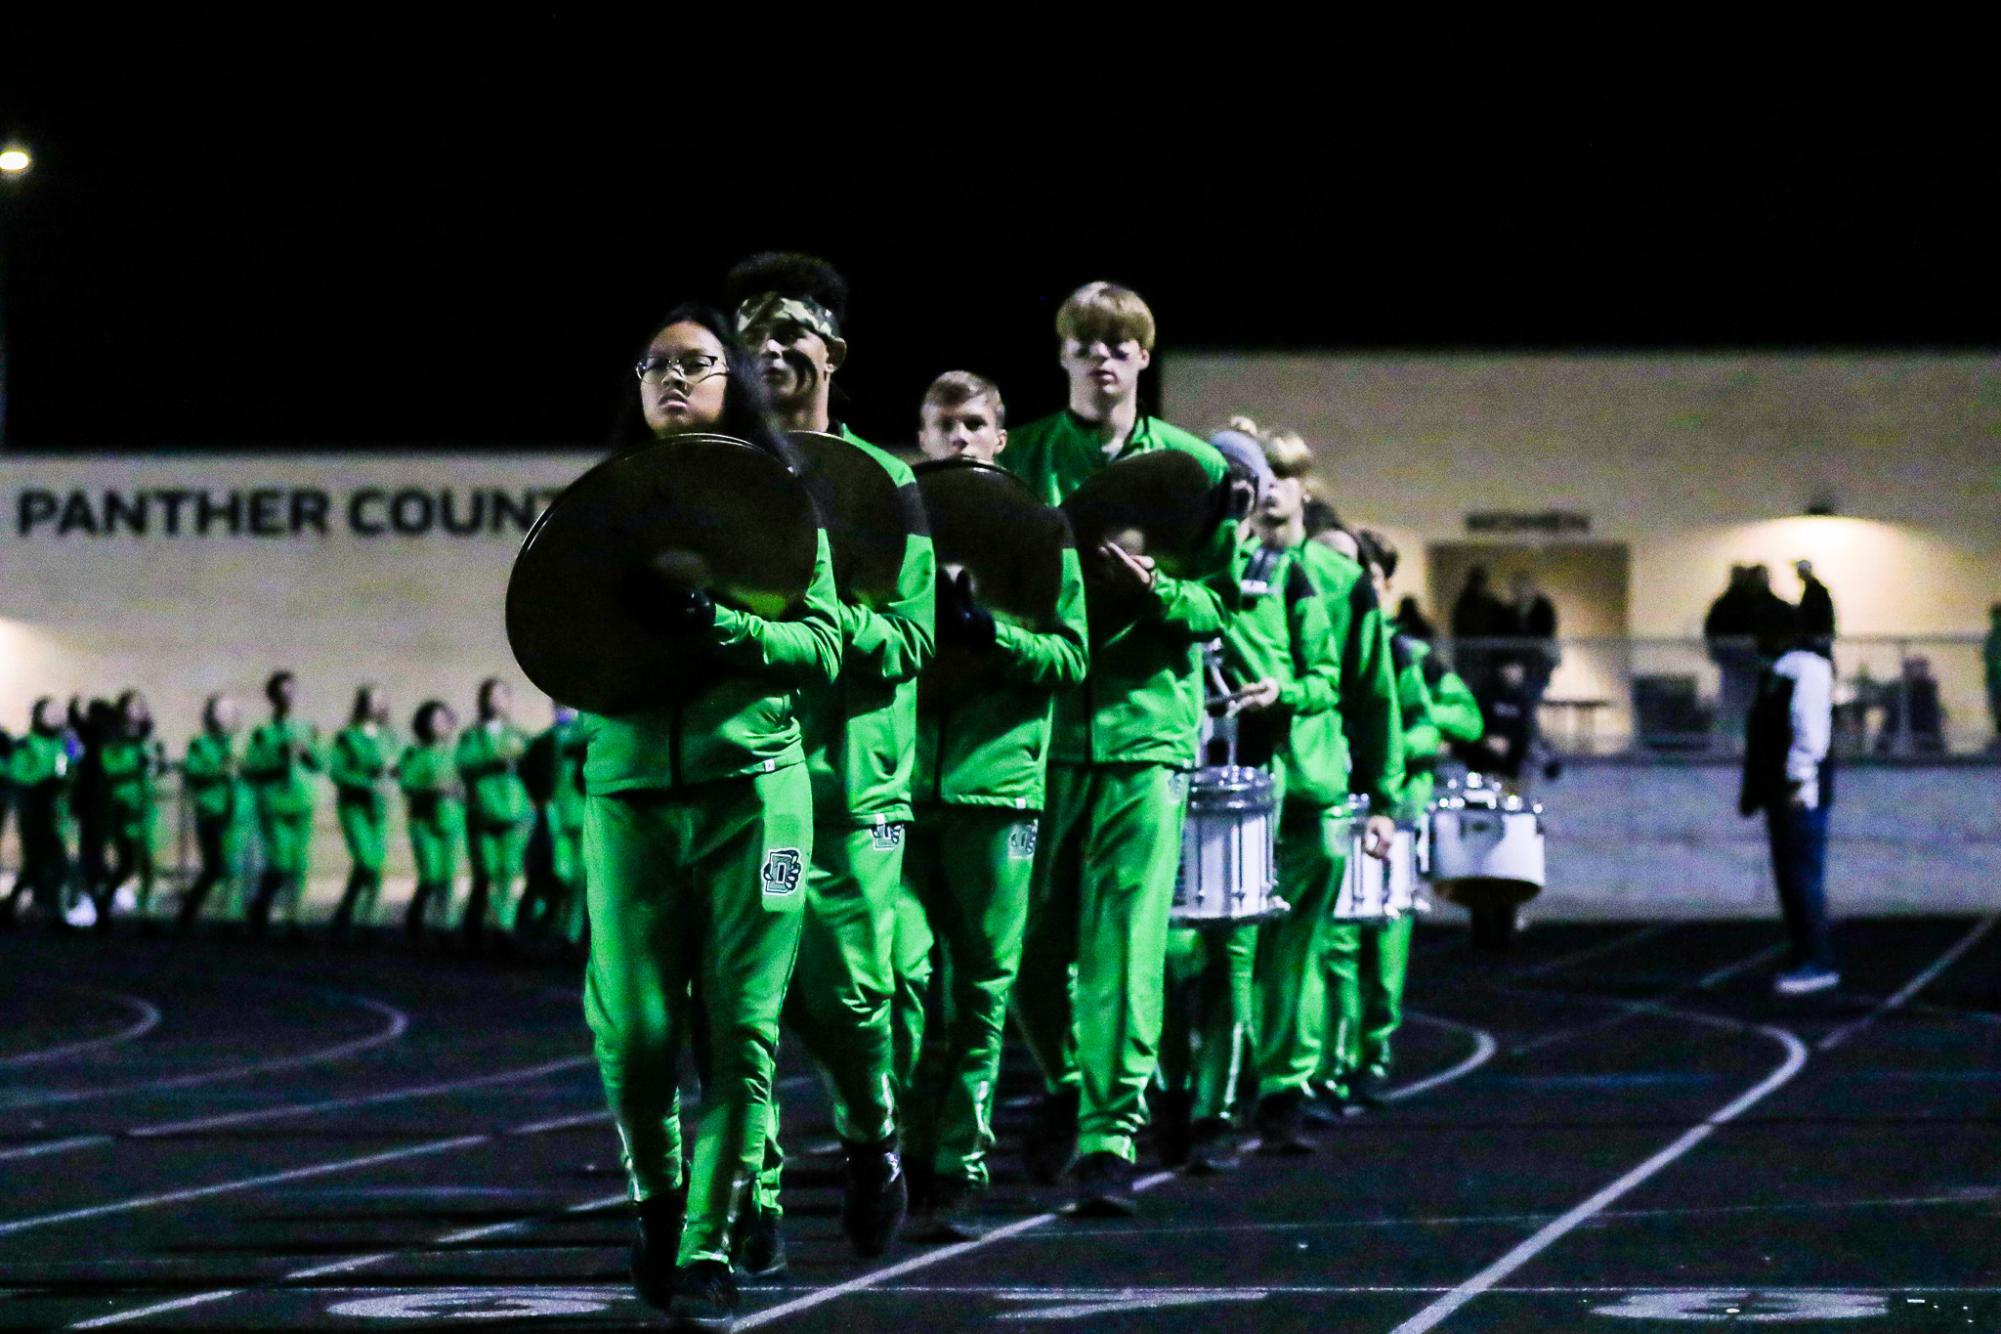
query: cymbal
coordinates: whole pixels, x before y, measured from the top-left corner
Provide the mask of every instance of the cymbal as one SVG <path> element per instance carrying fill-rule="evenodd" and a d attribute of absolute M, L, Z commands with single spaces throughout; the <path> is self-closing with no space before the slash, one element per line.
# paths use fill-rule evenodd
<path fill-rule="evenodd" d="M 1040 632 L 1053 626 L 1061 590 L 1064 552 L 1072 547 L 1068 523 L 1061 512 L 1046 505 L 1017 477 L 996 465 L 964 458 L 920 462 L 913 468 L 930 523 L 941 580 L 960 570 L 970 573 L 975 599 L 997 617 Z M 991 681 L 995 665 L 993 656 L 943 644 L 920 678 L 920 707 L 928 711 L 953 707 Z"/>
<path fill-rule="evenodd" d="M 909 537 L 928 529 L 921 502 L 915 494 L 905 496 L 890 473 L 854 443 L 839 436 L 821 432 L 793 431 L 787 433 L 803 460 L 807 487 L 820 508 L 832 552 L 836 582 L 843 598 L 874 608 L 894 600 Z"/>
<path fill-rule="evenodd" d="M 817 546 L 817 517 L 803 481 L 771 454 L 729 436 L 692 434 L 650 442 L 602 461 L 571 484 L 532 527 L 513 566 L 505 605 L 510 646 L 527 679 L 559 702 L 603 715 L 631 712 L 685 696 L 707 683 L 711 668 L 682 636 L 666 628 L 653 610 L 672 587 L 707 590 L 717 601 L 775 619 L 798 605 L 811 581 Z"/>
<path fill-rule="evenodd" d="M 1070 521 L 1082 561 L 1092 642 L 1101 644 L 1130 626 L 1140 616 L 1144 600 L 1128 581 L 1114 577 L 1110 560 L 1096 550 L 1107 541 L 1154 560 L 1159 571 L 1172 577 L 1187 577 L 1206 572 L 1199 567 L 1218 524 L 1224 520 L 1226 495 L 1194 457 L 1180 450 L 1162 449 L 1115 462 L 1082 484 L 1061 505 Z"/>

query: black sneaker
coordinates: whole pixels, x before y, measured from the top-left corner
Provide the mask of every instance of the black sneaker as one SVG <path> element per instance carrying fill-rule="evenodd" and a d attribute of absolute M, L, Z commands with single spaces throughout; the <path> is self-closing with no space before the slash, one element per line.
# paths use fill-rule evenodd
<path fill-rule="evenodd" d="M 934 1243 L 954 1243 L 978 1240 L 985 1232 L 977 1220 L 977 1205 L 981 1191 L 965 1180 L 941 1177 L 934 1179 L 923 1208 L 917 1215 L 910 1231 L 913 1240 Z"/>
<path fill-rule="evenodd" d="M 771 1282 L 783 1276 L 789 1267 L 781 1224 L 783 1217 L 774 1211 L 752 1208 L 740 1214 L 734 1228 L 731 1252 L 735 1269 L 742 1278 L 751 1283 Z"/>
<path fill-rule="evenodd" d="M 1350 1099 L 1347 1083 L 1337 1080 L 1320 1080 L 1314 1086 L 1302 1109 L 1302 1120 L 1309 1126 L 1325 1128 L 1339 1125 L 1349 1115 Z"/>
<path fill-rule="evenodd" d="M 720 1261 L 702 1260 L 682 1267 L 675 1274 L 671 1301 L 667 1309 L 671 1329 L 723 1332 L 732 1329 L 738 1305 L 738 1293 L 730 1266 Z"/>
<path fill-rule="evenodd" d="M 676 1276 L 676 1261 L 685 1218 L 686 1197 L 684 1192 L 676 1191 L 657 1195 L 639 1203 L 635 1209 L 635 1239 L 631 1249 L 630 1270 L 636 1292 L 645 1303 L 658 1310 L 666 1311 L 672 1299 Z"/>
<path fill-rule="evenodd" d="M 1076 1192 L 1076 1201 L 1072 1216 L 1084 1218 L 1122 1218 L 1136 1215 L 1139 1207 L 1132 1188 L 1133 1165 L 1115 1153 L 1101 1151 L 1088 1154 L 1079 1159 L 1071 1172 Z"/>
<path fill-rule="evenodd" d="M 857 1257 L 872 1258 L 882 1255 L 906 1215 L 908 1204 L 908 1180 L 901 1165 L 894 1132 L 878 1142 L 860 1144 L 844 1141 L 845 1185 L 841 1224 Z"/>
<path fill-rule="evenodd" d="M 1191 1129 L 1192 1141 L 1187 1172 L 1194 1175 L 1211 1175 L 1232 1171 L 1238 1166 L 1241 1152 L 1239 1139 L 1226 1117 L 1205 1117 L 1195 1122 Z"/>
<path fill-rule="evenodd" d="M 1316 1152 L 1318 1142 L 1305 1130 L 1305 1096 L 1301 1091 L 1293 1090 L 1273 1094 L 1260 1100 L 1256 1109 L 1254 1122 L 1260 1154 L 1270 1156 L 1305 1156 Z"/>
<path fill-rule="evenodd" d="M 1191 1119 L 1192 1113 L 1192 1096 L 1185 1091 L 1168 1090 L 1160 1093 L 1152 1102 L 1152 1122 L 1156 1152 L 1162 1166 L 1171 1170 L 1177 1170 L 1187 1165 L 1192 1147 Z"/>
<path fill-rule="evenodd" d="M 1057 1184 L 1076 1158 L 1077 1134 L 1080 1095 L 1075 1087 L 1066 1087 L 1054 1093 L 1046 1093 L 1037 1106 L 1023 1141 L 1023 1159 L 1026 1172 L 1031 1181 L 1045 1185 Z"/>
<path fill-rule="evenodd" d="M 1359 1072 L 1352 1082 L 1352 1098 L 1355 1103 L 1372 1110 L 1380 1109 L 1386 1105 L 1386 1096 L 1390 1082 L 1387 1066 L 1373 1065 Z"/>

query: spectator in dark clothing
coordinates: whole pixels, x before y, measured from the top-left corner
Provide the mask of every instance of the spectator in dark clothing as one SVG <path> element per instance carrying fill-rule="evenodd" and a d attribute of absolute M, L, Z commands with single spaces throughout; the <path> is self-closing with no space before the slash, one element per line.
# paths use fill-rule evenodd
<path fill-rule="evenodd" d="M 110 913 L 104 910 L 113 876 L 109 855 L 112 832 L 109 783 L 103 768 L 103 751 L 119 729 L 118 708 L 110 700 L 73 697 L 68 706 L 69 727 L 79 747 L 72 772 L 71 807 L 77 829 L 80 900 L 89 901 L 92 907 L 85 911 L 81 901 L 74 906 L 79 914 L 72 924 L 96 923 L 102 930 L 110 927 Z"/>
<path fill-rule="evenodd" d="M 1740 803 L 1742 815 L 1765 814 L 1776 885 L 1790 940 L 1789 966 L 1774 982 L 1780 993 L 1795 994 L 1826 989 L 1838 984 L 1824 891 L 1828 820 L 1834 793 L 1830 747 L 1832 728 L 1832 663 L 1798 633 L 1798 614 L 1789 607 L 1785 617 L 1775 617 L 1759 643 L 1768 660 L 1749 721 Z"/>
<path fill-rule="evenodd" d="M 1922 655 L 1903 659 L 1898 685 L 1886 694 L 1884 722 L 1876 740 L 1876 751 L 1878 755 L 1909 754 L 1937 755 L 1944 753 L 1944 708 L 1940 696 L 1939 683 L 1932 671 L 1930 660 Z"/>
<path fill-rule="evenodd" d="M 1528 574 L 1517 574 L 1511 582 L 1512 601 L 1504 608 L 1508 621 L 1506 633 L 1513 637 L 1535 641 L 1518 649 L 1515 654 L 1524 665 L 1531 694 L 1539 707 L 1559 656 L 1555 643 L 1558 629 L 1557 613 L 1551 600 L 1539 591 Z"/>
<path fill-rule="evenodd" d="M 1811 561 L 1802 559 L 1796 562 L 1795 569 L 1802 582 L 1803 590 L 1799 605 L 1800 631 L 1803 637 L 1817 646 L 1824 645 L 1830 652 L 1836 636 L 1836 622 L 1834 606 L 1829 589 L 1814 573 Z"/>
<path fill-rule="evenodd" d="M 1411 638 L 1421 640 L 1428 644 L 1435 638 L 1435 627 L 1424 615 L 1415 598 L 1406 595 L 1400 602 L 1393 622 L 1395 630 Z"/>
<path fill-rule="evenodd" d="M 1485 725 L 1483 737 L 1460 753 L 1469 768 L 1518 783 L 1537 739 L 1535 701 L 1530 685 L 1526 666 L 1516 658 L 1504 658 L 1494 667 L 1487 689 L 1475 691 Z"/>
<path fill-rule="evenodd" d="M 1469 642 L 1505 636 L 1512 628 L 1506 607 L 1491 590 L 1489 573 L 1485 566 L 1474 566 L 1469 570 L 1461 592 L 1454 604 L 1451 617 L 1451 631 L 1454 641 L 1453 655 L 1462 676 L 1477 696 L 1492 685 L 1491 676 L 1498 661 L 1494 651 L 1486 646 Z"/>

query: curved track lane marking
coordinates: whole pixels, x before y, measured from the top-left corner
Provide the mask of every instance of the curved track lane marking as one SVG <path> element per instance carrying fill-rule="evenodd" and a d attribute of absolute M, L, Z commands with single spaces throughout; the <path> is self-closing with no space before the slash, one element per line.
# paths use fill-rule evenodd
<path fill-rule="evenodd" d="M 824 1287 L 765 1309 L 739 1316 L 733 1325 L 735 1330 L 748 1330 L 770 1324 L 850 1294 L 882 1285 L 902 1276 L 962 1256 L 1045 1225 L 1066 1216 L 1067 1211 L 1055 1210 L 1006 1224 L 972 1240 L 928 1250 L 903 1261 Z M 1471 1073 L 1492 1057 L 1497 1046 L 1490 1032 L 1426 1014 L 1421 1021 L 1466 1032 L 1475 1038 L 1475 1054 L 1441 1074 L 1387 1091 L 1385 1098 L 1405 1096 L 1439 1086 L 1447 1075 L 1455 1079 Z M 1133 1194 L 1141 1194 L 1177 1178 L 1177 1173 L 1163 1170 L 1138 1179 L 1132 1185 Z M 1420 1018 L 1416 1011 L 1407 1011 L 1411 1018 Z"/>
<path fill-rule="evenodd" d="M 407 1013 L 393 1006 L 361 995 L 319 990 L 320 995 L 356 1004 L 386 1016 L 387 1022 L 381 1030 L 366 1037 L 295 1055 L 127 1084 L 42 1094 L 0 1102 L 0 1112 L 85 1101 L 128 1093 L 162 1091 L 201 1086 L 259 1074 L 295 1069 L 342 1059 L 400 1040 L 411 1022 Z"/>
<path fill-rule="evenodd" d="M 1424 1334 L 1522 1267 L 1561 1238 L 1670 1165 L 1795 1076 L 1809 1059 L 1808 1046 L 1788 1030 L 1642 1002 L 1625 1004 L 1706 1026 L 1759 1034 L 1782 1044 L 1787 1056 L 1773 1072 L 1642 1163 L 1552 1221 L 1490 1265 L 1396 1327 L 1391 1334 Z M 1898 991 L 1858 1019 L 1820 1039 L 1816 1049 L 1826 1051 L 1874 1023 L 1883 1014 L 1903 1005 L 1968 951 L 2001 921 L 2001 913 L 1984 919 Z"/>
<path fill-rule="evenodd" d="M 29 983 L 33 985 L 80 994 L 106 997 L 137 1010 L 138 1018 L 125 1028 L 107 1035 L 65 1043 L 0 1059 L 0 1069 L 41 1063 L 134 1040 L 149 1032 L 162 1021 L 162 1013 L 155 1005 L 140 997 L 90 987 L 45 983 Z"/>

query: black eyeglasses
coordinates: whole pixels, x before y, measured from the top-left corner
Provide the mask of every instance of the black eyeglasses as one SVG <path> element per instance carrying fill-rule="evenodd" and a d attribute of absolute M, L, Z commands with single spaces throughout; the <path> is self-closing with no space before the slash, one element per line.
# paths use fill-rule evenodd
<path fill-rule="evenodd" d="M 644 384 L 659 385 L 673 375 L 689 385 L 705 380 L 725 371 L 727 367 L 726 359 L 719 355 L 704 353 L 691 353 L 680 357 L 649 356 L 641 359 L 633 368 L 637 377 Z"/>

